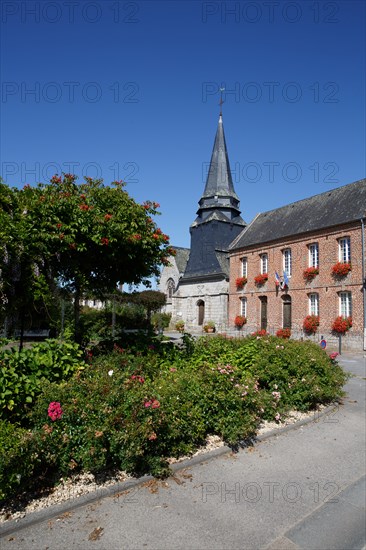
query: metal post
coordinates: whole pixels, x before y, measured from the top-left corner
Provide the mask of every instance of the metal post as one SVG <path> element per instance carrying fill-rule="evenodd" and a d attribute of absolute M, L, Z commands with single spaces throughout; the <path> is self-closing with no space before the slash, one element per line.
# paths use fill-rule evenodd
<path fill-rule="evenodd" d="M 365 253 L 364 230 L 364 218 L 361 218 L 361 229 L 362 233 L 361 237 L 362 251 L 362 279 L 363 301 L 363 336 L 364 334 L 363 343 L 363 350 L 366 350 L 366 295 L 365 272 Z"/>

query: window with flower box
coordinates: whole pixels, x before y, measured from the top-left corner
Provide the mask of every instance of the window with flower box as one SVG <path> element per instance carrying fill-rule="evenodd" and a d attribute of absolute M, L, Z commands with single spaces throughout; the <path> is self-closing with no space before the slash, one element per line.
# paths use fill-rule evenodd
<path fill-rule="evenodd" d="M 242 299 L 241 297 L 241 304 L 240 315 L 247 317 L 247 300 L 244 296 Z"/>
<path fill-rule="evenodd" d="M 260 260 L 261 274 L 267 274 L 268 272 L 268 254 L 266 253 L 264 253 L 260 255 Z"/>
<path fill-rule="evenodd" d="M 247 257 L 243 257 L 241 260 L 241 276 L 243 277 L 247 277 L 247 270 L 248 272 L 247 265 Z"/>
<path fill-rule="evenodd" d="M 284 249 L 283 252 L 283 269 L 286 273 L 288 277 L 291 277 L 292 273 L 292 258 L 291 249 Z"/>
<path fill-rule="evenodd" d="M 338 244 L 339 242 L 339 261 L 343 263 L 350 263 L 351 261 L 351 248 L 350 237 L 346 237 L 339 239 Z"/>
<path fill-rule="evenodd" d="M 319 294 L 317 293 L 312 293 L 310 294 L 309 295 L 309 314 L 312 315 L 319 316 Z"/>
<path fill-rule="evenodd" d="M 309 246 L 309 267 L 315 267 L 315 268 L 319 267 L 319 248 L 318 243 L 314 243 L 310 245 Z"/>
<path fill-rule="evenodd" d="M 351 292 L 340 292 L 339 295 L 339 308 L 340 306 L 339 312 L 341 317 L 347 318 L 352 316 L 352 296 Z"/>

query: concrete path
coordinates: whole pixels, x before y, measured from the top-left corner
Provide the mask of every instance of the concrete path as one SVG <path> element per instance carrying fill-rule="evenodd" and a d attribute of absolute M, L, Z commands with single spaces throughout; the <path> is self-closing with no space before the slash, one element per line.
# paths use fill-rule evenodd
<path fill-rule="evenodd" d="M 363 355 L 343 355 L 340 363 L 354 374 L 346 386 L 348 393 L 343 405 L 326 416 L 315 418 L 313 422 L 269 438 L 236 454 L 226 453 L 212 459 L 200 458 L 188 463 L 172 477 L 165 481 L 147 480 L 125 485 L 125 490 L 105 498 L 95 495 L 94 502 L 76 499 L 65 506 L 33 514 L 17 522 L 10 522 L 2 526 L 1 549 L 121 549 L 266 549 L 349 550 L 365 548 L 365 359 Z"/>

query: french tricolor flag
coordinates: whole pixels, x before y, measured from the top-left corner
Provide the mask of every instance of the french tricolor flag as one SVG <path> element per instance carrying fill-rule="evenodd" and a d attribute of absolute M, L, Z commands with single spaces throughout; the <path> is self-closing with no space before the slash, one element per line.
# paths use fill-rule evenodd
<path fill-rule="evenodd" d="M 276 287 L 279 287 L 281 282 L 279 274 L 278 274 L 276 270 L 275 275 L 275 281 Z"/>

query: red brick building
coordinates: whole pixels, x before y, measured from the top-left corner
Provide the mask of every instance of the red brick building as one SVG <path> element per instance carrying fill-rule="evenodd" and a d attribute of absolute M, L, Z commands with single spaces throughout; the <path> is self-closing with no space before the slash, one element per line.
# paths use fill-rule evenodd
<path fill-rule="evenodd" d="M 366 219 L 366 179 L 258 215 L 241 233 L 230 246 L 229 326 L 233 326 L 236 315 L 244 315 L 248 321 L 241 331 L 246 334 L 263 328 L 274 335 L 279 328 L 290 328 L 293 338 L 311 338 L 318 342 L 323 336 L 330 344 L 338 345 L 338 335 L 332 331 L 332 324 L 337 317 L 352 318 L 352 326 L 342 337 L 342 348 L 364 349 L 365 321 L 365 291 L 364 287 L 365 271 L 364 223 Z M 315 334 L 310 336 L 303 330 L 304 319 L 309 315 L 319 316 L 319 325 Z M 334 266 L 338 264 L 339 275 L 334 274 Z M 263 274 L 262 281 L 254 279 Z"/>

